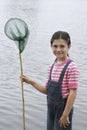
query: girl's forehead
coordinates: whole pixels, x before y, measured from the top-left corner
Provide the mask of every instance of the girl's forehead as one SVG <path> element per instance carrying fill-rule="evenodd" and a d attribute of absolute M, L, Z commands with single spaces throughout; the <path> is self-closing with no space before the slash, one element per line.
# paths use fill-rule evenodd
<path fill-rule="evenodd" d="M 67 44 L 67 41 L 62 39 L 55 39 L 53 42 L 53 44 Z"/>

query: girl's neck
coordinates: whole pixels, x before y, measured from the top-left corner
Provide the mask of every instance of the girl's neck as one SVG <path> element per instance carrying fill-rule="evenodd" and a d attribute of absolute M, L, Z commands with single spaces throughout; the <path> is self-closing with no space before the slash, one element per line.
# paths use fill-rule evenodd
<path fill-rule="evenodd" d="M 60 59 L 56 59 L 56 63 L 60 63 L 59 64 L 63 62 L 68 59 L 70 58 L 68 56 Z"/>

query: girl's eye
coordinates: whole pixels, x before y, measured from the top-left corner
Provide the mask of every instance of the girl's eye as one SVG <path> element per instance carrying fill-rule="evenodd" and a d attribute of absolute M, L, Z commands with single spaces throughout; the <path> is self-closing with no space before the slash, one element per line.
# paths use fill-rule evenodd
<path fill-rule="evenodd" d="M 64 48 L 66 46 L 62 45 L 61 44 L 60 48 Z"/>
<path fill-rule="evenodd" d="M 59 45 L 53 45 L 54 48 L 64 48 L 66 46 L 62 45 L 58 46 Z"/>
<path fill-rule="evenodd" d="M 58 46 L 57 45 L 53 45 L 54 48 L 58 48 Z"/>

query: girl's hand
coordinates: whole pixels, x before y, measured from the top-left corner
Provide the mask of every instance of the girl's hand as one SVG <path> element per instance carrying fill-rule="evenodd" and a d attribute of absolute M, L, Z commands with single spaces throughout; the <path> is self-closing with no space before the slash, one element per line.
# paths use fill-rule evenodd
<path fill-rule="evenodd" d="M 67 128 L 70 123 L 69 118 L 68 116 L 64 115 L 62 115 L 58 123 L 59 123 L 60 128 L 65 127 L 63 128 Z"/>
<path fill-rule="evenodd" d="M 20 77 L 20 78 L 22 82 L 25 82 L 29 84 L 33 81 L 31 79 L 23 75 L 21 76 Z"/>

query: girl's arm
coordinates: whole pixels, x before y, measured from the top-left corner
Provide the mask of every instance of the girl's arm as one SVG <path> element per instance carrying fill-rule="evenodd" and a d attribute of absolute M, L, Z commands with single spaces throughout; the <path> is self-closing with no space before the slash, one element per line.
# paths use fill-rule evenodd
<path fill-rule="evenodd" d="M 70 89 L 70 91 L 66 104 L 65 108 L 61 117 L 59 121 L 60 127 L 63 127 L 61 126 L 66 127 L 69 125 L 70 121 L 69 122 L 69 117 L 68 117 L 71 110 L 73 106 L 76 96 L 77 89 Z"/>
<path fill-rule="evenodd" d="M 26 83 L 30 84 L 39 91 L 45 94 L 47 94 L 46 86 L 43 86 L 38 83 L 35 81 L 23 75 L 24 76 L 19 77 L 21 78 L 22 82 L 26 82 Z"/>

